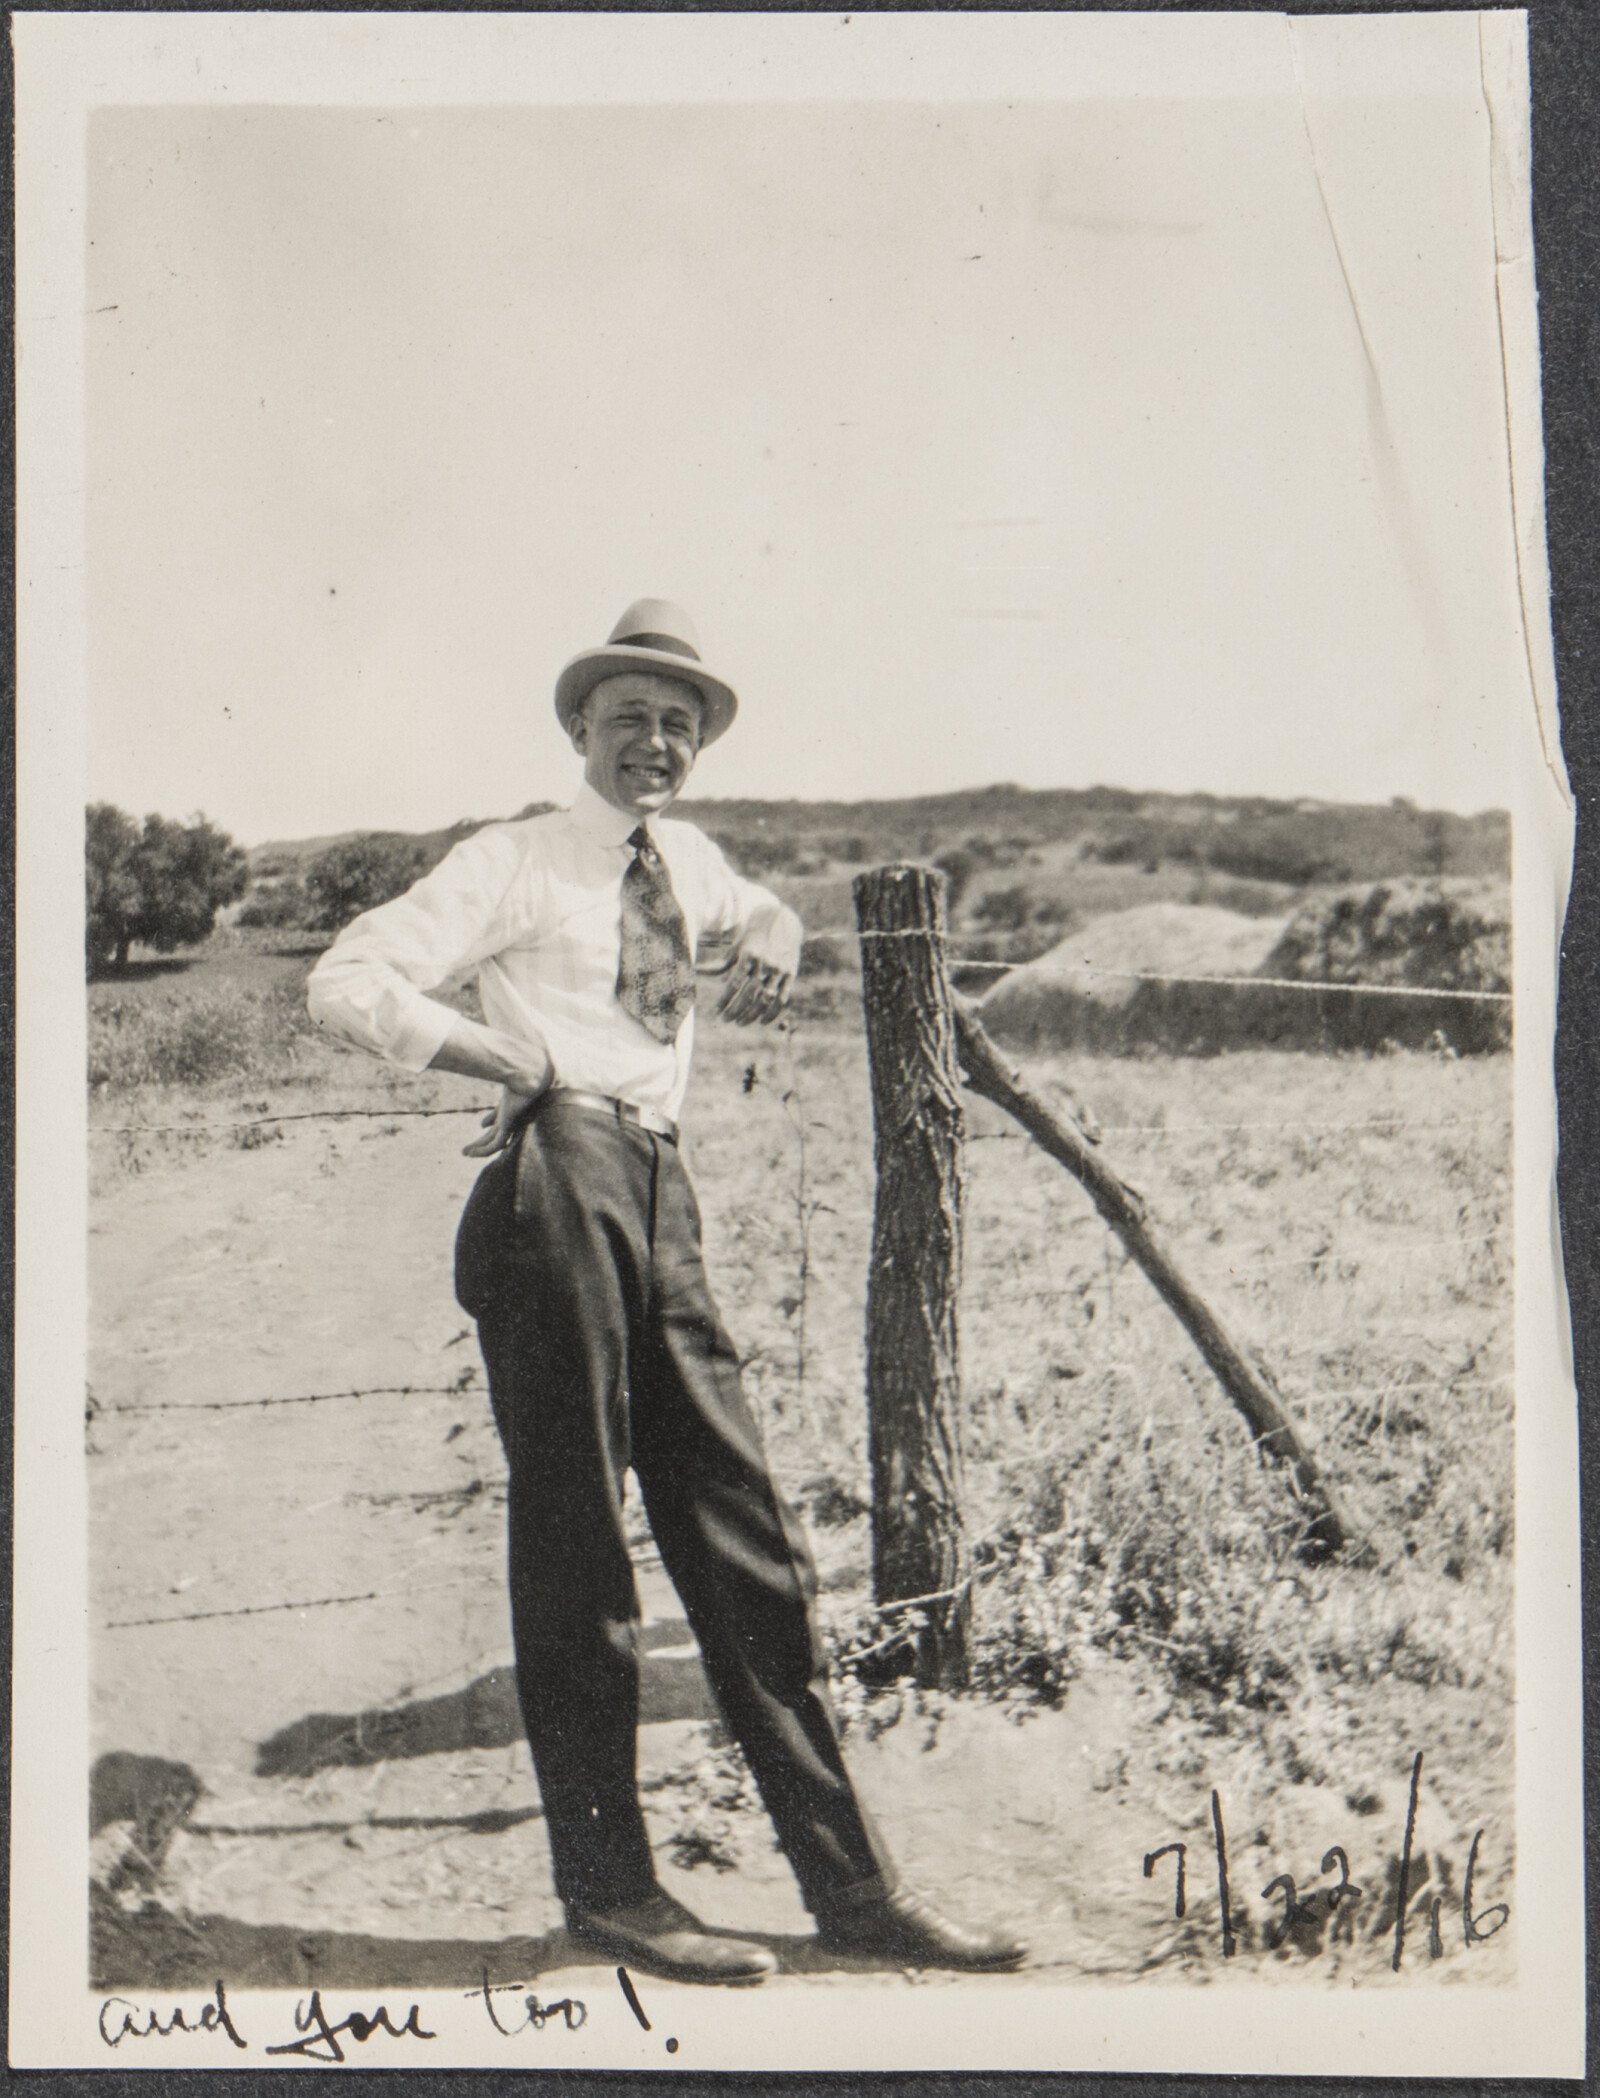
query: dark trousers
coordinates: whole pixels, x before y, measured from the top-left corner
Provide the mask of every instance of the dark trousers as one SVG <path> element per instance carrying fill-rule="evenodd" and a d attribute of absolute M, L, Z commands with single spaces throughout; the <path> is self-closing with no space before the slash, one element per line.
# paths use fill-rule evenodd
<path fill-rule="evenodd" d="M 509 1577 L 520 1701 L 547 1819 L 558 1895 L 569 1907 L 604 1910 L 647 1898 L 657 1884 L 636 1788 L 640 1610 L 622 1522 L 623 1473 L 635 1470 L 654 1537 L 698 1641 L 717 1706 L 743 1749 L 808 1906 L 816 1911 L 895 1886 L 893 1867 L 844 1770 L 814 1618 L 815 1570 L 799 1523 L 770 1480 L 759 1430 L 742 1391 L 737 1353 L 721 1322 L 702 1267 L 699 1208 L 674 1144 L 588 1107 L 549 1102 L 481 1176 L 465 1209 L 456 1247 L 457 1297 L 478 1323 L 495 1415 L 509 1463 Z"/>

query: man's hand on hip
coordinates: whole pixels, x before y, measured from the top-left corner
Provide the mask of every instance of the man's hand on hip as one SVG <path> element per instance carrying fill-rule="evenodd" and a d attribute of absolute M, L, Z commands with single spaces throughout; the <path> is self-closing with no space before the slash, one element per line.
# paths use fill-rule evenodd
<path fill-rule="evenodd" d="M 742 939 L 729 972 L 730 980 L 715 1009 L 720 1016 L 743 1026 L 757 1020 L 765 1024 L 777 1018 L 787 1004 L 800 963 L 803 929 L 796 914 L 784 907 L 763 924 L 753 928 Z"/>
<path fill-rule="evenodd" d="M 484 1134 L 463 1147 L 463 1156 L 475 1158 L 492 1156 L 507 1146 L 513 1139 L 525 1115 L 542 1091 L 526 1092 L 507 1086 L 503 1089 L 497 1106 L 483 1117 Z"/>
<path fill-rule="evenodd" d="M 550 1060 L 541 1044 L 514 1041 L 511 1037 L 458 1016 L 446 1041 L 432 1059 L 429 1068 L 496 1082 L 503 1086 L 499 1104 L 483 1118 L 484 1135 L 463 1147 L 463 1156 L 490 1157 L 510 1143 L 529 1107 L 546 1091 L 554 1075 Z"/>

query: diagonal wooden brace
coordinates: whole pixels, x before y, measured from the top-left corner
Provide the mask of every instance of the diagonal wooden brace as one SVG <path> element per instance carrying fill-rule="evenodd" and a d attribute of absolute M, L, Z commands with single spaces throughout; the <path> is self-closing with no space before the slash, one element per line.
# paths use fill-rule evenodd
<path fill-rule="evenodd" d="M 1349 1540 L 1349 1528 L 1336 1499 L 1293 1429 L 1270 1373 L 1244 1355 L 1208 1305 L 1187 1282 L 1151 1228 L 1143 1199 L 1113 1172 L 1077 1129 L 1050 1109 L 1007 1064 L 968 1001 L 952 991 L 957 1053 L 970 1090 L 1008 1111 L 1037 1142 L 1084 1186 L 1095 1206 L 1188 1333 L 1225 1392 L 1244 1417 L 1258 1446 L 1287 1469 L 1293 1491 L 1308 1520 L 1299 1548 L 1302 1557 L 1316 1559 L 1341 1550 Z"/>

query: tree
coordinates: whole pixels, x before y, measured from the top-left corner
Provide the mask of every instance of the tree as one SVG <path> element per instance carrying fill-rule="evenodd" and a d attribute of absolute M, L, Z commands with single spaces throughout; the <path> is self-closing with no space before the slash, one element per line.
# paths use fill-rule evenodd
<path fill-rule="evenodd" d="M 155 815 L 147 816 L 141 830 L 129 815 L 103 802 L 88 808 L 86 824 L 86 956 L 91 975 L 126 966 L 131 945 L 137 941 L 163 953 L 204 940 L 212 931 L 218 910 L 242 896 L 247 880 L 247 860 L 231 838 L 200 815 L 186 825 Z"/>
<path fill-rule="evenodd" d="M 98 974 L 113 963 L 124 966 L 139 907 L 139 885 L 133 862 L 140 840 L 139 826 L 119 808 L 102 802 L 88 807 L 86 819 L 86 957 L 90 975 Z"/>
<path fill-rule="evenodd" d="M 428 854 L 417 840 L 391 834 L 373 833 L 347 839 L 327 849 L 311 863 L 304 876 L 304 886 L 312 901 L 312 924 L 319 929 L 336 931 L 355 917 L 403 892 L 428 868 Z"/>

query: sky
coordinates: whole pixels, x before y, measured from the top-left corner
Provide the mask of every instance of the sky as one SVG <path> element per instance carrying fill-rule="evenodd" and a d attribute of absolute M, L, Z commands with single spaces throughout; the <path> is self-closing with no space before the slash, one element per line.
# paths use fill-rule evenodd
<path fill-rule="evenodd" d="M 428 109 L 119 107 L 89 123 L 88 607 L 89 793 L 137 812 L 206 813 L 247 843 L 369 826 L 418 830 L 567 797 L 578 774 L 550 707 L 555 673 L 641 594 L 681 600 L 742 703 L 738 724 L 696 770 L 695 794 L 850 799 L 1015 782 L 1491 806 L 1504 800 L 1506 714 L 1522 691 L 1483 109 L 1463 48 L 1446 38 L 1430 94 L 1399 96 L 1328 78 L 1230 97 Z"/>

